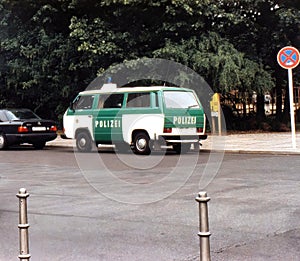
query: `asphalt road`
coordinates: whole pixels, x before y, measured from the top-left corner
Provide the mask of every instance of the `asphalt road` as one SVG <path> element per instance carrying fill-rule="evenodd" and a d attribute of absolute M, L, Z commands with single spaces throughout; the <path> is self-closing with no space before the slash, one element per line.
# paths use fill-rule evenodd
<path fill-rule="evenodd" d="M 48 147 L 42 151 L 33 150 L 29 147 L 0 151 L 0 224 L 1 228 L 0 245 L 0 261 L 17 260 L 19 248 L 18 237 L 18 200 L 15 195 L 21 187 L 25 187 L 31 195 L 28 199 L 30 248 L 31 260 L 146 260 L 186 261 L 199 260 L 198 217 L 198 206 L 195 198 L 200 190 L 205 190 L 211 198 L 209 205 L 209 217 L 211 236 L 211 255 L 213 260 L 300 260 L 300 177 L 299 173 L 300 163 L 299 156 L 282 156 L 258 154 L 244 154 L 190 153 L 181 157 L 171 153 L 164 154 L 156 153 L 150 157 L 137 157 L 128 153 L 115 153 L 110 149 L 97 153 L 74 153 L 72 148 Z"/>

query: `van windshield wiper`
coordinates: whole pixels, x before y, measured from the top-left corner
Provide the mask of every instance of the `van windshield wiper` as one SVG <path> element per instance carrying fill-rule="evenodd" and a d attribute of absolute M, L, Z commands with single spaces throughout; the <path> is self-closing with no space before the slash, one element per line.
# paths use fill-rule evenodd
<path fill-rule="evenodd" d="M 199 106 L 198 104 L 196 104 L 188 106 L 188 109 Z"/>

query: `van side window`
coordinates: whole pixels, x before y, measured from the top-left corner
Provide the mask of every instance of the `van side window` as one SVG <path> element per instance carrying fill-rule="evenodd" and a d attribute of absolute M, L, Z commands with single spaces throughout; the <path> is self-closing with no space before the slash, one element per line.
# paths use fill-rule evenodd
<path fill-rule="evenodd" d="M 121 108 L 122 106 L 124 95 L 125 94 L 104 94 L 100 96 L 98 104 L 98 109 L 107 108 Z"/>
<path fill-rule="evenodd" d="M 149 107 L 150 107 L 150 93 L 129 93 L 128 95 L 126 107 L 129 108 Z"/>
<path fill-rule="evenodd" d="M 84 109 L 82 110 L 87 109 L 91 109 L 93 104 L 94 99 L 94 95 L 87 95 L 85 96 L 79 96 L 75 101 L 73 104 L 73 107 L 75 110 Z"/>

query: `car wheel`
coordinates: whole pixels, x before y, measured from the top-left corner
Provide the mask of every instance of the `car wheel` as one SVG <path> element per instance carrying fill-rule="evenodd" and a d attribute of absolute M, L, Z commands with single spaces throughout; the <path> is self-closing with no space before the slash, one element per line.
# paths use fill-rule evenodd
<path fill-rule="evenodd" d="M 35 149 L 40 150 L 44 148 L 46 143 L 44 142 L 36 142 L 38 143 L 34 143 L 33 145 Z"/>
<path fill-rule="evenodd" d="M 5 134 L 1 133 L 0 134 L 0 149 L 5 149 L 7 146 L 7 142 Z"/>
<path fill-rule="evenodd" d="M 78 134 L 76 138 L 76 146 L 78 150 L 78 151 L 83 152 L 90 152 L 92 149 L 92 140 L 90 136 L 87 132 L 82 132 Z"/>
<path fill-rule="evenodd" d="M 174 144 L 173 147 L 174 151 L 178 154 L 184 154 L 190 151 L 191 145 L 192 144 Z"/>
<path fill-rule="evenodd" d="M 142 132 L 138 132 L 134 137 L 133 146 L 133 150 L 135 154 L 145 155 L 149 155 L 151 153 L 150 144 L 150 140 L 149 136 L 146 133 Z"/>

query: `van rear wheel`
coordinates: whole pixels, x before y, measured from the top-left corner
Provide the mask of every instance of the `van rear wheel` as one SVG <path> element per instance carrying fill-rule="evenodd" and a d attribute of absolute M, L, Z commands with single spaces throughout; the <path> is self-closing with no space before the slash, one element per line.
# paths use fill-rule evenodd
<path fill-rule="evenodd" d="M 134 153 L 137 154 L 144 155 L 148 155 L 151 153 L 150 144 L 150 140 L 149 136 L 146 133 L 142 132 L 138 132 L 134 137 L 133 148 Z"/>
<path fill-rule="evenodd" d="M 78 151 L 83 152 L 90 152 L 92 148 L 92 141 L 89 134 L 85 132 L 82 132 L 78 134 L 76 138 L 76 146 L 78 150 Z"/>

